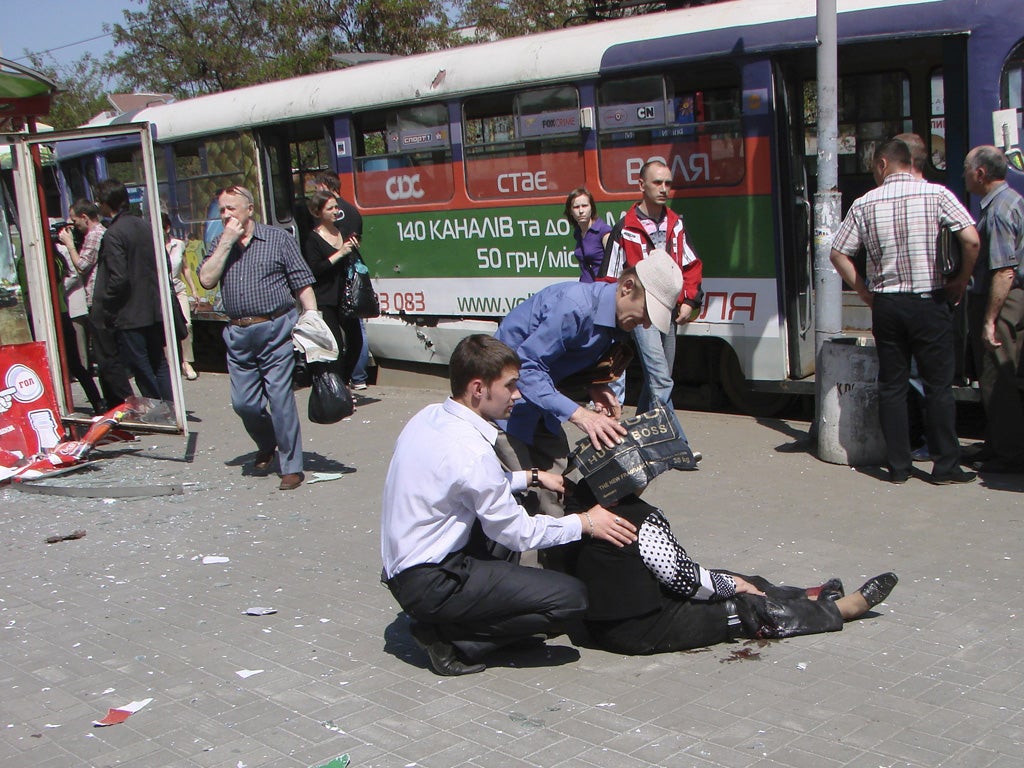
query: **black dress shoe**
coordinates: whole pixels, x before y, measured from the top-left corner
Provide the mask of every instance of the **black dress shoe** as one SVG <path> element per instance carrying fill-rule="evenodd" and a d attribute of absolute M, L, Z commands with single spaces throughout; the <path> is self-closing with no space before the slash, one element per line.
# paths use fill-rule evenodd
<path fill-rule="evenodd" d="M 890 483 L 897 484 L 904 484 L 908 481 L 910 476 L 909 472 L 902 470 L 890 470 L 887 478 Z"/>
<path fill-rule="evenodd" d="M 983 474 L 1024 474 L 1024 464 L 1010 462 L 999 459 L 991 459 L 986 461 L 977 461 L 973 463 L 972 468 Z"/>
<path fill-rule="evenodd" d="M 962 448 L 960 460 L 962 464 L 970 465 L 975 462 L 982 462 L 995 458 L 994 452 L 989 446 L 984 443 L 976 443 Z"/>
<path fill-rule="evenodd" d="M 898 578 L 896 573 L 888 572 L 877 576 L 869 580 L 858 590 L 867 603 L 870 609 L 884 601 L 898 582 Z"/>
<path fill-rule="evenodd" d="M 454 646 L 450 643 L 440 638 L 432 625 L 416 622 L 411 627 L 410 631 L 417 644 L 427 653 L 433 670 L 436 674 L 444 676 L 457 676 L 477 673 L 485 670 L 487 666 L 481 663 L 472 664 L 462 661 L 458 656 Z"/>
<path fill-rule="evenodd" d="M 965 472 L 958 467 L 951 472 L 937 475 L 933 473 L 930 477 L 930 482 L 935 485 L 948 485 L 973 483 L 977 478 L 977 474 L 973 472 Z"/>

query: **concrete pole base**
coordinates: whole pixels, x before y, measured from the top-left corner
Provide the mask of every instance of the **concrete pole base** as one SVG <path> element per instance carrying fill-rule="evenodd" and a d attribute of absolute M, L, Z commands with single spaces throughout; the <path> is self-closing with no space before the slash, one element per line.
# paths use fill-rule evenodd
<path fill-rule="evenodd" d="M 819 381 L 820 414 L 818 434 L 818 458 L 826 462 L 854 466 L 884 464 L 886 455 L 885 444 L 879 421 L 878 396 L 878 358 L 872 339 L 838 336 L 826 341 L 820 350 Z"/>

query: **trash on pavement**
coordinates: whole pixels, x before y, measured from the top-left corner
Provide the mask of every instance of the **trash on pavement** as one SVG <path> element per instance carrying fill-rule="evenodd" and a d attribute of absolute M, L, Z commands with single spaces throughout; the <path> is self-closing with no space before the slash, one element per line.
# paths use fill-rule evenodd
<path fill-rule="evenodd" d="M 93 725 L 97 727 L 102 727 L 121 723 L 125 721 L 128 717 L 137 712 L 153 701 L 152 697 L 138 701 L 133 701 L 120 707 L 109 709 L 107 715 L 101 720 L 93 721 Z"/>

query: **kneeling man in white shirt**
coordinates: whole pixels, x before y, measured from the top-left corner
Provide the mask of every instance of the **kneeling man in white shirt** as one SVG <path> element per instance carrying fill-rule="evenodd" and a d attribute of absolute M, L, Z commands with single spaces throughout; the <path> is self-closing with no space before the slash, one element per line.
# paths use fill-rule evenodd
<path fill-rule="evenodd" d="M 495 650 L 540 634 L 558 633 L 587 609 L 587 592 L 582 582 L 565 574 L 517 565 L 517 557 L 495 558 L 493 542 L 515 553 L 573 542 L 587 534 L 621 546 L 636 540 L 635 526 L 600 506 L 559 518 L 542 515 L 530 516 L 512 495 L 532 485 L 560 493 L 564 491 L 564 477 L 535 469 L 505 473 L 493 449 L 499 431 L 493 422 L 507 418 L 518 398 L 519 358 L 507 345 L 487 335 L 471 335 L 459 343 L 450 360 L 451 398 L 425 408 L 411 419 L 399 436 L 385 482 L 381 533 L 384 582 L 412 621 L 412 636 L 428 655 L 434 672 L 443 675 L 471 674 L 486 669 L 480 660 Z"/>

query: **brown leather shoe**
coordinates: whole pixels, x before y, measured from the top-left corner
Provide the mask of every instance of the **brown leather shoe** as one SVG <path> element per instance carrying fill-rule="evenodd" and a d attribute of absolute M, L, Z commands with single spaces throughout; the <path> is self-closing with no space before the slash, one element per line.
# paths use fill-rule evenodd
<path fill-rule="evenodd" d="M 274 450 L 267 452 L 258 452 L 255 458 L 253 466 L 255 472 L 265 474 L 267 473 L 274 457 Z"/>
<path fill-rule="evenodd" d="M 293 490 L 299 487 L 303 481 L 303 477 L 302 473 L 290 473 L 282 475 L 279 489 L 284 491 Z"/>

